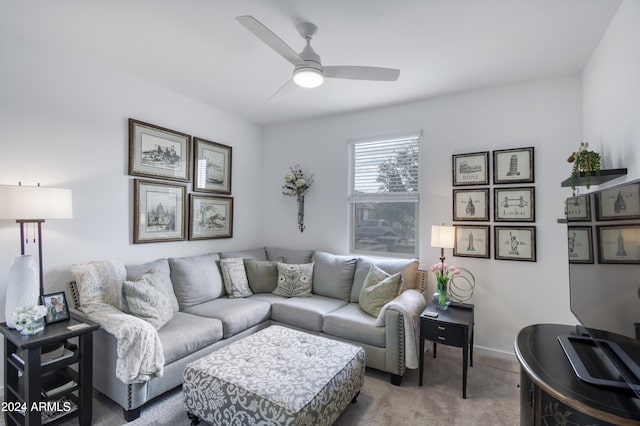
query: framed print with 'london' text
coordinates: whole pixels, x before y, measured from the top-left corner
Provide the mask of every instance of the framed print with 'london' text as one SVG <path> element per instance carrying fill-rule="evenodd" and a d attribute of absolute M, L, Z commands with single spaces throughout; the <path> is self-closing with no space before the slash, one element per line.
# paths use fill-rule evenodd
<path fill-rule="evenodd" d="M 455 225 L 455 240 L 453 252 L 454 256 L 465 257 L 490 258 L 490 226 L 486 225 L 481 225 L 477 226 L 473 225 Z"/>
<path fill-rule="evenodd" d="M 498 150 L 493 151 L 493 184 L 499 184 L 524 183 L 534 183 L 534 147 L 516 149 Z"/>
<path fill-rule="evenodd" d="M 186 186 L 136 179 L 134 179 L 134 228 L 133 243 L 144 243 L 186 240 Z"/>
<path fill-rule="evenodd" d="M 485 189 L 453 189 L 453 221 L 489 221 L 489 188 Z"/>
<path fill-rule="evenodd" d="M 508 260 L 527 261 L 536 262 L 536 230 L 535 226 L 494 226 L 494 257 L 498 260 Z"/>
<path fill-rule="evenodd" d="M 534 199 L 535 191 L 534 187 L 511 187 L 507 188 L 494 188 L 494 221 L 499 222 L 535 222 L 535 204 Z"/>
<path fill-rule="evenodd" d="M 453 186 L 484 185 L 489 185 L 489 166 L 488 151 L 482 152 L 464 154 L 458 154 L 452 155 Z"/>
<path fill-rule="evenodd" d="M 208 192 L 231 195 L 232 159 L 232 147 L 214 142 L 208 141 L 200 138 L 194 137 L 194 178 L 193 187 L 194 191 Z"/>
<path fill-rule="evenodd" d="M 565 200 L 565 214 L 569 222 L 591 221 L 590 195 L 578 195 L 580 196 L 570 197 Z"/>

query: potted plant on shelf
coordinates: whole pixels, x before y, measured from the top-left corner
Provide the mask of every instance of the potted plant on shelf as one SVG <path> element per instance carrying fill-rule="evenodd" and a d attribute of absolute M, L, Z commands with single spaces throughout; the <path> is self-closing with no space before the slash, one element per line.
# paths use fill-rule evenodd
<path fill-rule="evenodd" d="M 601 168 L 601 158 L 599 153 L 588 150 L 588 142 L 582 142 L 578 150 L 571 155 L 568 159 L 568 162 L 572 162 L 573 166 L 570 179 L 571 188 L 575 197 L 576 193 L 575 189 L 578 177 L 581 176 L 581 172 L 584 173 L 586 189 L 589 189 L 591 182 L 591 176 L 599 176 Z"/>

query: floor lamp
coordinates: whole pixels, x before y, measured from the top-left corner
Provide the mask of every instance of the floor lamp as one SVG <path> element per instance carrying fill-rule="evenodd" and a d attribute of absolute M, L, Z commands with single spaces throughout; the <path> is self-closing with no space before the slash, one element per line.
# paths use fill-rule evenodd
<path fill-rule="evenodd" d="M 48 219 L 65 219 L 72 218 L 72 192 L 68 189 L 51 188 L 38 186 L 24 186 L 20 184 L 16 186 L 0 186 L 0 219 L 13 219 L 20 225 L 20 239 L 21 255 L 25 255 L 25 246 L 28 242 L 29 238 L 25 230 L 25 225 L 32 224 L 37 228 L 37 238 L 34 234 L 34 244 L 37 240 L 38 248 L 40 297 L 44 294 L 42 243 L 42 224 Z"/>

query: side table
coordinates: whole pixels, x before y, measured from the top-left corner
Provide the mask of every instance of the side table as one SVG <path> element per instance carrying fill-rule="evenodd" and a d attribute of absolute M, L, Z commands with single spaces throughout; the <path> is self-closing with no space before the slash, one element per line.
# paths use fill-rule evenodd
<path fill-rule="evenodd" d="M 463 349 L 463 372 L 462 395 L 466 400 L 467 370 L 468 363 L 473 366 L 474 304 L 453 303 L 445 310 L 438 310 L 433 301 L 423 312 L 420 317 L 420 360 L 419 385 L 423 386 L 424 358 L 424 345 L 425 339 L 433 342 L 433 357 L 436 358 L 436 349 L 438 343 Z M 425 312 L 434 312 L 439 315 L 436 317 L 426 316 Z"/>
<path fill-rule="evenodd" d="M 4 402 L 3 406 L 5 425 L 41 425 L 43 411 L 63 413 L 54 418 L 55 423 L 77 417 L 81 426 L 90 425 L 92 418 L 92 352 L 93 346 L 92 333 L 100 326 L 73 313 L 70 320 L 47 325 L 43 331 L 33 335 L 23 335 L 18 331 L 7 327 L 5 323 L 0 324 L 0 332 L 4 337 Z M 52 396 L 46 396 L 42 391 L 42 378 L 55 373 L 62 370 L 73 379 L 74 385 L 59 391 Z M 41 355 L 43 346 L 64 342 L 66 355 L 42 364 Z M 75 403 L 76 409 L 68 403 L 59 402 L 62 395 Z M 67 340 L 77 337 L 78 345 L 72 344 Z M 71 369 L 72 365 L 77 365 L 77 369 Z"/>

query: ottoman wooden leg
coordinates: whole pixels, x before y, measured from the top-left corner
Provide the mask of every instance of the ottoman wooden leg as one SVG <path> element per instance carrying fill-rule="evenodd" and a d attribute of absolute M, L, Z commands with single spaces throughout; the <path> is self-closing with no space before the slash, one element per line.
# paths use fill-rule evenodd
<path fill-rule="evenodd" d="M 200 418 L 190 412 L 187 412 L 187 416 L 191 422 L 191 425 L 194 426 L 199 424 L 200 422 Z"/>

